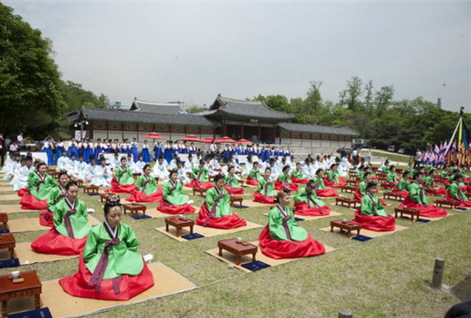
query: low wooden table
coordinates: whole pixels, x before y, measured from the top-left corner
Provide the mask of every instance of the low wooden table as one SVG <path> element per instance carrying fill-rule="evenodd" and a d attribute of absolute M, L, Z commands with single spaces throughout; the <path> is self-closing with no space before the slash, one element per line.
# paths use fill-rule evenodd
<path fill-rule="evenodd" d="M 400 217 L 403 217 L 404 214 L 410 215 L 411 219 L 411 221 L 414 221 L 414 215 L 418 221 L 420 214 L 420 210 L 416 209 L 406 208 L 401 208 L 397 207 L 399 208 L 395 208 L 395 218 L 398 218 L 398 214 L 400 214 Z"/>
<path fill-rule="evenodd" d="M 0 275 L 0 301 L 2 301 L 2 317 L 7 317 L 7 302 L 11 299 L 23 297 L 34 296 L 35 309 L 40 309 L 40 295 L 42 291 L 42 285 L 40 280 L 37 275 L 36 271 L 24 271 L 20 273 L 20 277 L 24 279 L 24 282 L 14 283 L 11 278 L 11 274 Z"/>
<path fill-rule="evenodd" d="M 103 192 L 105 193 L 100 193 L 100 201 L 102 202 L 106 202 L 106 201 L 110 196 L 114 196 L 115 194 L 116 193 L 107 192 Z"/>
<path fill-rule="evenodd" d="M 348 206 L 350 208 L 352 204 L 355 208 L 357 203 L 354 199 L 341 196 L 337 197 L 336 198 L 336 205 L 338 205 L 340 203 L 341 206 Z"/>
<path fill-rule="evenodd" d="M 347 236 L 349 239 L 352 235 L 351 234 L 352 229 L 357 231 L 357 235 L 360 235 L 361 225 L 355 223 L 350 221 L 343 222 L 342 220 L 333 220 L 330 222 L 331 228 L 330 232 L 333 232 L 334 227 L 337 227 L 343 230 L 347 231 Z"/>
<path fill-rule="evenodd" d="M 455 201 L 448 200 L 444 199 L 439 199 L 434 201 L 434 203 L 436 203 L 437 208 L 438 207 L 450 207 L 448 208 L 452 209 L 456 208 L 457 204 Z"/>
<path fill-rule="evenodd" d="M 239 206 L 241 206 L 243 201 L 243 198 L 239 196 L 230 196 L 230 205 L 233 206 L 235 202 L 239 202 Z"/>
<path fill-rule="evenodd" d="M 207 189 L 205 188 L 193 188 L 193 195 L 196 195 L 196 192 L 199 192 L 199 195 L 202 196 L 206 193 Z"/>
<path fill-rule="evenodd" d="M 169 217 L 165 218 L 166 230 L 168 233 L 169 231 L 169 225 L 175 226 L 176 230 L 176 237 L 180 237 L 180 230 L 185 227 L 190 227 L 190 234 L 193 234 L 194 221 L 188 218 L 180 219 L 179 216 L 171 216 L 173 217 Z"/>
<path fill-rule="evenodd" d="M 243 255 L 252 254 L 252 261 L 256 261 L 256 254 L 258 250 L 257 246 L 250 243 L 243 241 L 238 243 L 236 238 L 229 239 L 223 240 L 218 241 L 219 256 L 222 256 L 222 251 L 223 249 L 231 253 L 235 254 L 237 258 L 236 265 L 241 265 L 241 258 Z"/>
<path fill-rule="evenodd" d="M 397 201 L 402 199 L 402 195 L 398 193 L 392 192 L 384 192 L 383 194 L 383 198 L 386 199 L 390 199 L 395 200 Z"/>
<path fill-rule="evenodd" d="M 357 189 L 353 186 L 345 185 L 347 186 L 344 186 L 340 188 L 341 190 L 341 192 L 352 193 L 354 193 L 356 190 Z"/>
<path fill-rule="evenodd" d="M 355 186 L 358 182 L 357 180 L 348 180 L 347 179 L 346 184 L 351 186 Z"/>
<path fill-rule="evenodd" d="M 10 257 L 11 259 L 15 258 L 14 255 L 14 249 L 16 245 L 16 242 L 14 237 L 12 233 L 2 233 L 4 234 L 0 234 L 0 249 L 8 249 L 10 253 Z"/>
<path fill-rule="evenodd" d="M 83 187 L 84 194 L 85 193 L 90 194 L 97 193 L 98 195 L 99 187 L 100 186 L 91 185 L 87 185 Z"/>
<path fill-rule="evenodd" d="M 9 228 L 8 225 L 8 214 L 6 213 L 0 213 L 0 223 L 4 224 L 3 225 L 3 229 L 7 229 Z"/>
<path fill-rule="evenodd" d="M 139 213 L 140 210 L 144 216 L 147 208 L 145 205 L 137 203 L 124 203 L 123 206 L 124 213 L 125 215 L 128 209 L 130 212 L 130 214 Z"/>

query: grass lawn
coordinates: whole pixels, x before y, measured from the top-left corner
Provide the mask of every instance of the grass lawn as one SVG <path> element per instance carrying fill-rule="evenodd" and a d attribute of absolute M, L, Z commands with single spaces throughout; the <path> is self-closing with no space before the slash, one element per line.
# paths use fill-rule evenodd
<path fill-rule="evenodd" d="M 391 163 L 400 162 L 407 163 L 412 162 L 413 164 L 414 160 L 414 156 L 405 155 L 386 151 L 378 150 L 371 150 L 372 156 L 377 157 L 384 157 L 388 159 Z M 360 153 L 361 157 L 366 157 L 369 153 L 368 149 L 363 149 Z"/>
<path fill-rule="evenodd" d="M 397 219 L 396 224 L 408 227 L 408 229 L 365 242 L 350 240 L 343 236 L 324 232 L 320 228 L 329 226 L 329 220 L 341 218 L 353 219 L 354 209 L 332 207 L 333 211 L 341 212 L 345 215 L 300 223 L 315 239 L 336 250 L 320 256 L 303 259 L 251 273 L 244 273 L 209 255 L 203 251 L 217 247 L 217 241 L 235 235 L 225 235 L 199 239 L 187 242 L 178 242 L 154 230 L 155 227 L 164 226 L 164 220 L 160 218 L 137 220 L 125 216 L 123 221 L 135 230 L 141 244 L 139 252 L 143 254 L 152 253 L 155 261 L 160 261 L 197 285 L 198 289 L 183 293 L 94 314 L 92 317 L 337 317 L 338 309 L 347 308 L 353 311 L 355 317 L 443 317 L 448 308 L 456 303 L 471 298 L 471 211 L 452 211 L 452 215 L 441 220 L 425 223 L 411 222 L 407 219 Z M 77 272 L 78 259 L 22 266 L 21 270 L 35 269 L 43 281 L 60 278 Z M 450 287 L 449 291 L 440 291 L 429 288 L 435 256 L 446 259 L 443 283 Z M 240 216 L 249 221 L 266 225 L 268 206 L 245 209 L 234 209 Z M 80 194 L 80 198 L 96 210 L 95 217 L 103 221 L 102 206 L 97 197 Z M 15 233 L 16 242 L 31 242 L 45 231 Z M 248 241 L 256 241 L 261 229 L 254 229 L 236 234 Z M 38 213 L 15 213 L 10 215 L 11 219 L 36 217 Z M 387 201 L 395 205 L 385 208 L 391 214 L 399 202 Z M 194 196 L 196 206 L 200 206 L 204 199 Z M 8 273 L 17 268 L 2 268 L 0 273 Z M 255 188 L 246 188 L 246 192 L 252 193 Z M 148 204 L 148 208 L 155 208 L 158 204 Z M 328 204 L 335 201 L 328 198 Z"/>

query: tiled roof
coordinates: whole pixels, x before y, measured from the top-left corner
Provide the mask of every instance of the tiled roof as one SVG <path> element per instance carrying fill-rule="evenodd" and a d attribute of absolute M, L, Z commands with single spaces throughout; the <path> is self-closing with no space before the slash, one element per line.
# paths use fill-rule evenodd
<path fill-rule="evenodd" d="M 328 126 L 312 125 L 306 124 L 284 123 L 279 123 L 277 126 L 288 131 L 296 132 L 317 133 L 325 134 L 342 135 L 355 136 L 359 136 L 359 134 L 348 127 Z"/>
<path fill-rule="evenodd" d="M 106 109 L 102 109 L 82 107 L 81 111 L 83 118 L 91 120 L 126 122 L 146 123 L 165 124 L 205 126 L 217 127 L 221 125 L 215 121 L 202 116 L 195 116 L 190 114 L 180 115 L 172 115 L 149 113 L 138 111 L 129 111 Z"/>
<path fill-rule="evenodd" d="M 294 116 L 287 113 L 280 112 L 270 109 L 266 104 L 261 101 L 248 101 L 233 99 L 225 97 L 218 95 L 214 103 L 211 105 L 210 110 L 216 110 L 211 116 L 222 114 L 232 115 L 240 117 L 244 117 L 258 119 L 289 120 L 294 118 Z"/>
<path fill-rule="evenodd" d="M 130 110 L 135 111 L 149 113 L 163 114 L 172 115 L 177 115 L 183 110 L 180 105 L 184 103 L 162 103 L 148 102 L 142 101 L 135 99 L 132 104 Z"/>

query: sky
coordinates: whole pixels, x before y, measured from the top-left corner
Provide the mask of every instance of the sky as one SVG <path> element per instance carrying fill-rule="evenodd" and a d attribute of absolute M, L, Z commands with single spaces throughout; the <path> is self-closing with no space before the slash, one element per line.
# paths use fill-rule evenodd
<path fill-rule="evenodd" d="M 434 102 L 441 97 L 443 109 L 458 111 L 462 105 L 471 113 L 471 1 L 189 1 L 26 1 L 2 1 L 53 42 L 54 58 L 64 79 L 82 84 L 84 89 L 107 95 L 111 103 L 118 101 L 123 105 L 130 105 L 136 96 L 139 100 L 158 102 L 183 101 L 188 105 L 210 106 L 218 94 L 239 100 L 260 95 L 284 95 L 289 98 L 305 97 L 312 81 L 322 82 L 321 95 L 324 100 L 338 101 L 339 93 L 353 76 L 358 76 L 365 84 L 372 79 L 375 90 L 390 84 L 395 88 L 394 100 L 421 98 Z"/>

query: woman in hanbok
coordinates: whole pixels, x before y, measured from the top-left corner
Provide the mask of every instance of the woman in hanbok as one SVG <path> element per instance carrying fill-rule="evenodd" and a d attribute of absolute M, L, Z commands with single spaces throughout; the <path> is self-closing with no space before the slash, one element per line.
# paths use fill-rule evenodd
<path fill-rule="evenodd" d="M 296 162 L 296 166 L 295 170 L 293 170 L 291 177 L 292 182 L 304 184 L 306 184 L 309 182 L 309 178 L 306 177 L 304 173 L 303 169 L 300 162 L 298 162 L 297 164 Z"/>
<path fill-rule="evenodd" d="M 333 190 L 334 189 L 329 188 L 324 185 L 324 170 L 322 169 L 317 169 L 316 174 L 316 176 L 312 179 L 314 182 L 317 196 L 322 197 L 335 197 L 339 195 Z"/>
<path fill-rule="evenodd" d="M 65 186 L 66 196 L 50 208 L 53 213 L 53 228 L 47 233 L 41 236 L 31 243 L 31 247 L 35 252 L 39 253 L 61 255 L 79 255 L 83 250 L 86 238 L 92 227 L 88 221 L 88 217 L 87 206 L 82 200 L 78 199 L 78 187 L 75 182 L 71 181 Z"/>
<path fill-rule="evenodd" d="M 93 185 L 103 187 L 109 187 L 111 186 L 112 174 L 111 170 L 106 164 L 106 160 L 103 156 L 99 160 L 100 164 L 96 166 L 93 172 L 93 177 L 90 184 Z"/>
<path fill-rule="evenodd" d="M 47 210 L 47 200 L 49 196 L 50 191 L 56 186 L 56 182 L 54 181 L 53 177 L 47 174 L 47 168 L 46 164 L 41 162 L 37 165 L 37 169 L 29 174 L 28 179 L 28 188 L 29 192 L 23 195 L 20 201 L 21 209 L 43 210 Z"/>
<path fill-rule="evenodd" d="M 317 197 L 315 189 L 315 184 L 312 180 L 307 183 L 305 188 L 299 190 L 295 195 L 294 200 L 295 214 L 305 216 L 325 216 L 330 214 L 331 210 L 329 206 L 327 205 Z"/>
<path fill-rule="evenodd" d="M 49 194 L 47 202 L 48 210 L 45 211 L 39 214 L 39 223 L 44 226 L 48 226 L 53 227 L 53 217 L 54 215 L 52 211 L 52 207 L 58 203 L 62 199 L 66 196 L 67 192 L 65 187 L 70 182 L 69 177 L 67 173 L 63 171 L 59 173 L 58 178 L 59 182 L 56 187 L 52 188 Z"/>
<path fill-rule="evenodd" d="M 72 138 L 70 142 L 68 143 L 67 156 L 67 157 L 71 158 L 71 155 L 74 154 L 76 156 L 78 156 L 78 151 L 77 147 L 78 145 L 75 139 L 76 138 Z"/>
<path fill-rule="evenodd" d="M 368 183 L 372 182 L 371 177 L 372 173 L 368 171 L 364 173 L 363 178 L 363 179 L 359 184 L 355 192 L 354 191 L 354 195 L 353 199 L 357 202 L 361 203 L 362 198 L 366 195 L 366 191 Z M 388 205 L 383 198 L 379 198 L 380 201 L 383 206 L 388 206 Z M 376 187 L 375 193 L 379 192 L 377 188 Z"/>
<path fill-rule="evenodd" d="M 290 167 L 289 165 L 284 165 L 282 171 L 278 176 L 275 183 L 275 190 L 279 191 L 286 187 L 288 187 L 293 191 L 298 191 L 299 188 L 298 185 L 291 180 Z"/>
<path fill-rule="evenodd" d="M 101 142 L 101 140 L 102 139 L 98 138 L 96 144 L 95 142 L 95 146 L 93 154 L 94 159 L 98 159 L 101 153 L 105 152 L 105 144 Z"/>
<path fill-rule="evenodd" d="M 47 164 L 50 166 L 54 165 L 53 148 L 54 147 L 52 138 L 48 137 L 45 141 L 43 145 L 42 150 L 46 153 L 47 157 Z"/>
<path fill-rule="evenodd" d="M 258 180 L 261 174 L 259 168 L 259 164 L 256 160 L 253 164 L 252 168 L 250 171 L 248 176 L 247 177 L 246 183 L 249 185 L 258 186 Z"/>
<path fill-rule="evenodd" d="M 154 283 L 152 272 L 148 268 L 141 255 L 137 253 L 139 243 L 135 233 L 128 225 L 121 223 L 122 209 L 118 197 L 110 197 L 104 206 L 105 218 L 104 223 L 93 228 L 88 237 L 82 254 L 79 259 L 79 265 L 78 272 L 73 275 L 60 279 L 59 283 L 65 292 L 73 296 L 78 297 L 108 300 L 127 300 L 139 294 L 152 287 Z"/>
<path fill-rule="evenodd" d="M 137 143 L 136 138 L 133 138 L 132 142 L 130 144 L 131 149 L 132 159 L 134 163 L 137 162 L 139 154 L 139 150 L 138 148 L 139 144 Z"/>
<path fill-rule="evenodd" d="M 345 179 L 342 177 L 340 177 L 340 173 L 337 170 L 338 165 L 334 163 L 330 166 L 330 170 L 327 174 L 327 178 L 325 178 L 325 185 L 329 187 L 335 188 L 339 188 L 344 186 L 346 183 Z"/>
<path fill-rule="evenodd" d="M 439 208 L 433 205 L 429 205 L 426 196 L 425 191 L 422 185 L 424 173 L 418 172 L 414 176 L 414 182 L 412 182 L 409 188 L 409 194 L 405 200 L 400 204 L 400 207 L 405 207 L 420 210 L 420 216 L 423 217 L 434 218 L 438 218 L 447 216 L 447 212 L 443 208 Z"/>
<path fill-rule="evenodd" d="M 162 144 L 160 141 L 154 143 L 154 150 L 153 148 L 154 154 L 154 160 L 156 160 L 158 158 L 163 157 L 163 153 Z"/>
<path fill-rule="evenodd" d="M 161 180 L 167 180 L 169 171 L 168 170 L 168 163 L 162 156 L 158 158 L 158 162 L 155 163 L 153 170 L 153 176 Z"/>
<path fill-rule="evenodd" d="M 323 244 L 313 239 L 311 235 L 297 224 L 293 212 L 289 207 L 291 196 L 288 188 L 277 194 L 275 200 L 277 205 L 270 210 L 268 217 L 268 225 L 264 228 L 260 234 L 259 239 L 260 248 L 262 253 L 267 256 L 275 259 L 308 257 L 318 255 L 325 253 L 325 248 Z"/>
<path fill-rule="evenodd" d="M 461 191 L 460 185 L 463 181 L 463 175 L 459 174 L 457 175 L 456 175 L 451 183 L 448 188 L 448 191 L 446 192 L 445 199 L 456 202 L 458 207 L 462 208 L 471 207 L 471 202 L 462 190 Z"/>
<path fill-rule="evenodd" d="M 57 165 L 57 162 L 58 160 L 61 156 L 63 152 L 64 151 L 65 151 L 64 143 L 62 139 L 58 139 L 60 140 L 55 144 L 56 151 L 55 152 L 55 157 L 54 164 Z"/>
<path fill-rule="evenodd" d="M 385 187 L 392 189 L 397 185 L 397 181 L 398 177 L 396 171 L 396 169 L 394 165 L 391 165 L 388 171 L 386 176 L 387 180 L 387 183 L 384 184 Z"/>
<path fill-rule="evenodd" d="M 152 170 L 149 164 L 146 164 L 143 169 L 144 173 L 138 178 L 137 183 L 137 191 L 133 193 L 130 197 L 126 199 L 126 201 L 135 202 L 160 202 L 162 198 L 162 193 L 163 195 L 162 189 L 157 187 L 156 179 L 150 174 Z"/>
<path fill-rule="evenodd" d="M 409 194 L 409 188 L 410 184 L 409 177 L 410 173 L 409 170 L 407 170 L 403 172 L 403 175 L 401 180 L 400 180 L 394 188 L 393 191 L 395 193 L 401 194 L 402 198 L 405 199 Z"/>
<path fill-rule="evenodd" d="M 244 193 L 244 188 L 239 184 L 239 180 L 235 174 L 235 167 L 233 166 L 229 166 L 228 171 L 224 178 L 224 187 L 229 194 L 230 195 L 243 195 Z"/>
<path fill-rule="evenodd" d="M 190 183 L 186 184 L 187 187 L 196 188 L 204 188 L 208 189 L 213 187 L 214 185 L 210 182 L 209 181 L 209 170 L 205 167 L 205 163 L 204 160 L 200 160 L 199 166 L 193 169 L 192 173 L 191 174 L 193 179 Z"/>
<path fill-rule="evenodd" d="M 186 214 L 195 212 L 197 210 L 191 205 L 193 202 L 193 200 L 189 200 L 189 196 L 183 193 L 183 188 L 182 184 L 178 180 L 178 171 L 174 170 L 170 172 L 170 178 L 168 182 L 164 185 L 163 194 L 162 198 L 161 203 L 157 208 L 157 210 L 164 213 L 173 214 Z"/>
<path fill-rule="evenodd" d="M 395 228 L 395 220 L 393 216 L 387 214 L 384 208 L 379 199 L 375 194 L 377 187 L 377 183 L 371 180 L 367 185 L 366 189 L 366 193 L 361 202 L 361 206 L 355 213 L 355 219 L 351 221 L 358 224 L 363 228 L 374 231 L 393 231 Z"/>
<path fill-rule="evenodd" d="M 146 163 L 150 163 L 151 161 L 149 149 L 149 146 L 147 140 L 144 140 L 144 142 L 142 146 L 141 154 L 143 157 L 143 161 Z"/>
<path fill-rule="evenodd" d="M 231 211 L 230 200 L 230 196 L 224 188 L 224 177 L 219 174 L 214 177 L 215 186 L 206 192 L 206 198 L 200 209 L 196 223 L 197 224 L 205 227 L 209 227 L 225 229 L 230 229 L 240 227 L 247 225 L 247 222 Z"/>
<path fill-rule="evenodd" d="M 256 202 L 268 204 L 275 204 L 274 199 L 276 195 L 276 192 L 274 188 L 274 183 L 271 176 L 271 168 L 266 168 L 263 176 L 260 176 L 257 190 L 253 193 L 254 199 L 253 201 Z"/>
<path fill-rule="evenodd" d="M 446 194 L 446 190 L 447 189 L 436 186 L 434 182 L 435 178 L 436 170 L 432 168 L 429 172 L 429 174 L 425 176 L 423 180 L 424 180 L 425 189 L 435 195 L 444 195 Z"/>
<path fill-rule="evenodd" d="M 20 191 L 24 193 L 20 194 L 19 195 L 19 196 L 23 196 L 28 190 L 27 191 L 28 186 L 28 182 L 27 184 L 29 174 L 33 172 L 35 169 L 32 165 L 32 158 L 28 156 L 24 160 L 24 166 L 19 167 L 14 174 L 14 177 L 10 184 L 13 185 L 13 191 Z"/>
<path fill-rule="evenodd" d="M 131 169 L 127 167 L 127 159 L 123 156 L 120 160 L 121 165 L 115 169 L 114 173 L 114 177 L 111 181 L 111 192 L 116 193 L 132 193 L 137 190 L 134 184 L 134 180 Z"/>
<path fill-rule="evenodd" d="M 93 145 L 90 141 L 90 139 L 87 139 L 83 146 L 84 149 L 83 154 L 84 161 L 88 164 L 90 162 L 90 158 L 94 156 L 94 152 Z"/>

